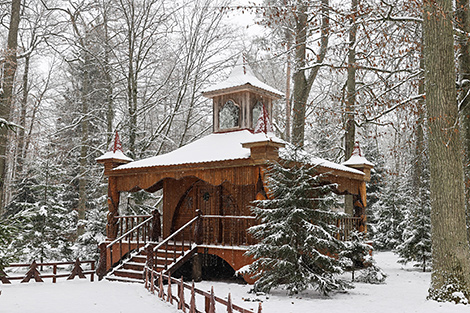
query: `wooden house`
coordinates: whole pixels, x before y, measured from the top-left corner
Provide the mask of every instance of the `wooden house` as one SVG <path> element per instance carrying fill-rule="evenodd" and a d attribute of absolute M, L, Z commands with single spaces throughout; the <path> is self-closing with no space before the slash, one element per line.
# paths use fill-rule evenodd
<path fill-rule="evenodd" d="M 244 254 L 253 240 L 245 229 L 257 223 L 250 211 L 250 201 L 266 198 L 265 173 L 268 161 L 277 160 L 285 142 L 266 130 L 271 116 L 274 101 L 283 97 L 282 93 L 257 79 L 249 66 L 240 59 L 227 79 L 206 90 L 203 95 L 213 100 L 213 133 L 169 153 L 133 162 L 123 154 L 117 137 L 113 150 L 96 159 L 105 165 L 105 174 L 108 178 L 108 198 L 107 241 L 100 246 L 102 254 L 98 274 L 103 277 L 108 272 L 115 276 L 125 276 L 136 279 L 142 278 L 142 266 L 146 255 L 151 255 L 151 266 L 171 274 L 184 264 L 190 262 L 194 279 L 200 278 L 204 257 L 213 256 L 223 260 L 236 271 L 253 261 Z M 354 195 L 355 215 L 337 222 L 344 233 L 354 228 L 366 232 L 366 182 L 370 180 L 371 165 L 359 154 L 344 164 L 338 164 L 320 159 L 312 158 L 313 165 L 326 174 L 325 179 L 338 185 L 336 193 Z M 162 189 L 163 199 L 161 214 L 157 212 L 147 216 L 120 216 L 118 211 L 120 192 L 134 192 L 142 190 L 152 193 Z M 257 122 L 264 123 L 265 131 L 255 132 Z"/>

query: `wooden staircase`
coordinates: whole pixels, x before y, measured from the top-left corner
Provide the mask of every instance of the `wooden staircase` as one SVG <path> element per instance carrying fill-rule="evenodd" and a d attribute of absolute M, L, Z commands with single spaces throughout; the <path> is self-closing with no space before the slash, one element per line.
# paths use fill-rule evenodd
<path fill-rule="evenodd" d="M 163 274 L 170 275 L 191 258 L 197 249 L 197 245 L 192 235 L 195 230 L 196 223 L 201 218 L 197 216 L 171 235 L 162 241 L 157 243 L 153 242 L 149 242 L 137 250 L 130 253 L 128 258 L 122 259 L 120 263 L 105 276 L 106 280 L 115 281 L 139 283 L 144 283 L 144 271 L 146 266 L 158 272 L 163 271 Z"/>

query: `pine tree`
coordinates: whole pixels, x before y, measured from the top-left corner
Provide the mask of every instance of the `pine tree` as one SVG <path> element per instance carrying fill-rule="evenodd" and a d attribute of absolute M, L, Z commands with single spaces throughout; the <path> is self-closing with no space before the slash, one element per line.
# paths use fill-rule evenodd
<path fill-rule="evenodd" d="M 345 242 L 345 249 L 340 253 L 340 257 L 346 265 L 346 269 L 351 271 L 352 277 L 352 281 L 356 280 L 355 279 L 355 272 L 356 270 L 364 268 L 365 264 L 364 265 L 365 258 L 370 252 L 372 249 L 372 247 L 364 242 L 362 234 L 356 231 L 352 231 L 349 235 L 349 240 Z"/>
<path fill-rule="evenodd" d="M 356 231 L 350 232 L 350 238 L 345 244 L 345 249 L 340 253 L 340 257 L 346 266 L 346 269 L 351 271 L 352 275 L 352 281 L 374 284 L 379 284 L 384 282 L 387 276 L 376 264 L 376 263 L 372 256 L 373 247 L 364 242 L 364 235 Z M 355 272 L 360 269 L 360 273 L 356 279 Z"/>
<path fill-rule="evenodd" d="M 13 254 L 10 248 L 11 243 L 14 237 L 16 236 L 17 232 L 13 222 L 10 218 L 3 217 L 0 221 L 0 273 L 14 258 Z"/>
<path fill-rule="evenodd" d="M 428 189 L 423 191 L 420 193 L 426 195 L 424 199 L 417 197 L 411 200 L 405 221 L 405 226 L 403 236 L 403 243 L 396 248 L 396 251 L 400 257 L 399 262 L 405 264 L 409 262 L 414 262 L 413 266 L 422 268 L 424 273 L 431 264 L 431 213 L 429 193 Z"/>
<path fill-rule="evenodd" d="M 409 202 L 406 192 L 405 186 L 401 184 L 403 177 L 394 176 L 390 176 L 388 182 L 385 186 L 382 196 L 376 206 L 376 210 L 374 213 L 374 218 L 376 221 L 375 228 L 374 245 L 379 249 L 388 250 L 392 250 L 402 243 L 402 236 L 405 226 L 403 223 L 405 216 L 406 208 Z"/>
<path fill-rule="evenodd" d="M 336 256 L 343 247 L 343 243 L 336 239 L 334 235 L 336 230 L 335 221 L 339 214 L 329 210 L 334 198 L 330 194 L 333 186 L 321 182 L 322 175 L 318 173 L 316 168 L 308 164 L 308 159 L 297 150 L 293 150 L 285 160 L 270 165 L 267 183 L 269 191 L 268 200 L 255 201 L 253 211 L 261 223 L 249 229 L 250 233 L 257 239 L 259 243 L 251 247 L 248 253 L 256 260 L 250 268 L 258 279 L 254 286 L 256 290 L 267 292 L 276 287 L 283 286 L 287 289 L 289 294 L 295 294 L 312 286 L 325 295 L 335 290 L 342 290 L 351 286 L 335 275 L 342 273 L 342 266 Z"/>
<path fill-rule="evenodd" d="M 31 167 L 27 174 L 17 187 L 19 191 L 15 198 L 7 208 L 7 213 L 16 219 L 19 232 L 12 242 L 12 247 L 16 256 L 24 261 L 30 261 L 36 259 L 42 261 L 49 261 L 65 259 L 70 259 L 71 252 L 71 241 L 76 228 L 76 214 L 64 205 L 63 197 L 65 186 L 59 182 L 58 177 L 63 174 L 60 170 L 49 165 L 48 161 L 37 160 L 37 164 Z"/>

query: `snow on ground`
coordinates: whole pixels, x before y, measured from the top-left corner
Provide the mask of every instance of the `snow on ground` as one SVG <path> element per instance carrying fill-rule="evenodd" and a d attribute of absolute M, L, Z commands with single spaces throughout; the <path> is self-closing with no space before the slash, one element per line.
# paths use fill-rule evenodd
<path fill-rule="evenodd" d="M 451 313 L 470 312 L 470 306 L 441 303 L 425 300 L 430 281 L 430 273 L 423 273 L 408 266 L 404 267 L 396 263 L 397 257 L 388 251 L 374 255 L 378 263 L 389 276 L 385 285 L 356 284 L 356 288 L 344 293 L 338 293 L 328 297 L 324 297 L 313 291 L 306 292 L 297 296 L 289 297 L 284 290 L 274 290 L 271 295 L 257 295 L 248 293 L 252 286 L 225 283 L 221 282 L 202 282 L 197 284 L 198 288 L 209 291 L 212 285 L 216 295 L 224 299 L 230 291 L 233 303 L 248 309 L 254 309 L 257 313 L 258 301 L 262 301 L 264 313 L 316 312 L 341 313 L 369 312 L 388 313 L 415 312 L 422 313 L 447 312 Z M 104 281 L 91 283 L 85 280 L 63 281 L 53 284 L 48 280 L 44 283 L 36 283 L 20 284 L 16 282 L 11 285 L 0 285 L 0 313 L 32 313 L 54 312 L 81 313 L 86 312 L 113 313 L 142 312 L 177 313 L 175 307 L 163 302 L 155 296 L 146 291 L 142 285 L 111 282 Z M 203 299 L 197 299 L 197 305 L 199 309 L 203 309 Z M 224 308 L 217 306 L 217 313 L 226 312 Z"/>
<path fill-rule="evenodd" d="M 470 306 L 456 305 L 449 303 L 441 303 L 426 300 L 427 293 L 430 283 L 430 272 L 424 273 L 410 266 L 404 267 L 396 262 L 397 258 L 392 252 L 381 252 L 374 255 L 378 264 L 388 275 L 385 285 L 375 285 L 356 283 L 355 288 L 345 293 L 334 294 L 329 297 L 323 297 L 319 293 L 311 291 L 290 298 L 283 289 L 272 291 L 270 295 L 256 295 L 247 292 L 252 288 L 248 285 L 244 286 L 217 282 L 202 282 L 198 284 L 200 289 L 209 290 L 213 285 L 216 294 L 225 297 L 230 292 L 234 303 L 246 308 L 257 308 L 258 304 L 254 302 L 248 302 L 243 300 L 262 300 L 263 312 L 298 313 L 308 312 L 349 313 L 362 313 L 367 312 L 390 313 L 432 313 L 436 312 L 451 313 L 470 312 Z M 216 312 L 226 312 L 220 309 Z"/>
<path fill-rule="evenodd" d="M 171 313 L 179 312 L 172 306 L 163 302 L 154 295 L 152 295 L 140 284 L 132 284 L 103 281 L 91 283 L 89 280 L 75 280 L 71 281 L 59 280 L 56 284 L 52 284 L 50 279 L 46 279 L 44 283 L 39 283 L 33 282 L 22 284 L 15 282 L 10 285 L 0 285 L 2 292 L 0 296 L 0 313 L 7 313 L 111 313 L 146 312 Z"/>

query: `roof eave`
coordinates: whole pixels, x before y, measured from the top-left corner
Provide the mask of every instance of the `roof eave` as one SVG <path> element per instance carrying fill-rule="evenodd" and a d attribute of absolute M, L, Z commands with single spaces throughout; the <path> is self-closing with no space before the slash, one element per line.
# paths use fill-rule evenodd
<path fill-rule="evenodd" d="M 202 95 L 208 98 L 213 98 L 217 96 L 224 95 L 230 93 L 236 92 L 247 91 L 255 92 L 264 96 L 267 96 L 274 99 L 280 99 L 285 96 L 284 95 L 283 93 L 275 93 L 265 89 L 254 86 L 248 83 L 242 85 L 225 88 L 202 92 Z"/>

